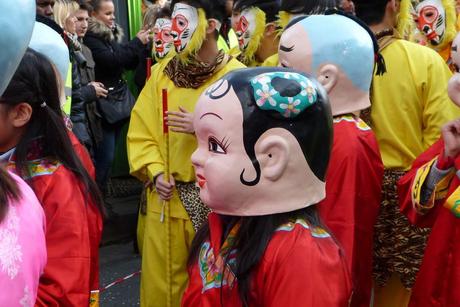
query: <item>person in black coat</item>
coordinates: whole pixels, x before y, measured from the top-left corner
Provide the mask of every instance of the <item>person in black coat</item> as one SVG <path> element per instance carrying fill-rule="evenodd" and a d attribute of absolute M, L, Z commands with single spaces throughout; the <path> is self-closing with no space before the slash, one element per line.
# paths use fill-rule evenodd
<path fill-rule="evenodd" d="M 125 70 L 134 70 L 138 64 L 139 54 L 149 42 L 149 31 L 141 30 L 132 41 L 122 44 L 123 32 L 119 25 L 115 24 L 114 5 L 111 0 L 93 0 L 89 2 L 93 8 L 92 16 L 89 21 L 88 31 L 84 39 L 84 44 L 91 50 L 95 63 L 95 72 L 96 80 L 102 83 L 109 92 L 110 97 L 110 91 L 122 86 L 126 83 L 122 79 L 122 75 Z M 125 122 L 110 124 L 102 116 L 102 127 L 103 137 L 95 152 L 96 180 L 104 194 L 106 191 L 106 185 L 114 156 L 116 141 L 122 126 Z"/>
<path fill-rule="evenodd" d="M 102 140 L 102 130 L 100 126 L 100 114 L 96 108 L 96 100 L 100 97 L 106 97 L 108 93 L 103 84 L 95 81 L 95 73 L 94 71 L 95 65 L 91 51 L 88 47 L 83 44 L 83 39 L 87 32 L 88 26 L 89 15 L 92 9 L 88 4 L 82 2 L 75 14 L 76 20 L 76 34 L 78 38 L 78 47 L 73 56 L 73 72 L 72 70 L 73 84 L 72 99 L 71 118 L 73 125 L 73 130 L 78 139 L 85 145 L 94 159 L 94 151 L 96 147 Z"/>

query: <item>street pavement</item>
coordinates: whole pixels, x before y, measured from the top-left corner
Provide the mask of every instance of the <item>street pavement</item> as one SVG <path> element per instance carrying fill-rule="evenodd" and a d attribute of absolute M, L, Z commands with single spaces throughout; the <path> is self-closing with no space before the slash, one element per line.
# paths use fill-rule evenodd
<path fill-rule="evenodd" d="M 134 253 L 133 244 L 132 242 L 121 243 L 105 246 L 100 249 L 100 285 L 105 286 L 120 278 L 124 277 L 140 270 L 141 262 L 140 257 Z M 104 291 L 100 295 L 100 307 L 135 306 L 139 306 L 139 290 L 140 276 L 138 275 L 111 287 Z"/>
<path fill-rule="evenodd" d="M 104 224 L 104 228 L 102 240 L 102 246 L 100 249 L 100 286 L 103 287 L 117 280 L 140 270 L 141 264 L 141 260 L 134 250 L 133 241 L 135 237 L 137 218 L 137 214 L 140 192 L 133 195 L 114 195 L 105 201 L 110 204 L 112 212 Z M 139 291 L 140 277 L 139 275 L 115 285 L 100 293 L 100 307 L 135 306 L 139 306 Z"/>

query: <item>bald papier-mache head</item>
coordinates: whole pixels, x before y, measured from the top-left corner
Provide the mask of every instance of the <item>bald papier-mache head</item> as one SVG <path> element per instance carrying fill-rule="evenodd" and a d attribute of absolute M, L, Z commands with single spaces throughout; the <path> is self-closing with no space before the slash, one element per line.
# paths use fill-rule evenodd
<path fill-rule="evenodd" d="M 298 17 L 291 22 L 281 36 L 279 51 L 280 65 L 297 69 L 312 75 L 324 86 L 328 93 L 332 109 L 333 116 L 356 112 L 370 107 L 369 91 L 374 69 L 375 52 L 373 40 L 368 31 L 355 21 L 342 15 L 313 15 L 308 17 Z"/>

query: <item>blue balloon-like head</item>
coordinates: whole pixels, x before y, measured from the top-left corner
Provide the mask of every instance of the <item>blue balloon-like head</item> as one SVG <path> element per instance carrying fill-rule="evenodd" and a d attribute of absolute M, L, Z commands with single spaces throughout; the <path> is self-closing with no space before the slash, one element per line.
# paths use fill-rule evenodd
<path fill-rule="evenodd" d="M 55 65 L 61 76 L 62 80 L 66 81 L 69 65 L 69 51 L 67 46 L 62 38 L 58 33 L 48 26 L 40 22 L 36 22 L 33 31 L 32 37 L 30 41 L 29 47 L 34 50 L 44 55 Z"/>
<path fill-rule="evenodd" d="M 374 68 L 375 53 L 372 39 L 367 31 L 355 21 L 340 15 L 313 15 L 299 21 L 288 28 L 283 34 L 281 38 L 280 51 L 284 52 L 285 47 L 297 49 L 303 53 L 304 59 L 306 62 L 309 54 L 311 60 L 309 73 L 315 74 L 320 67 L 325 64 L 333 64 L 339 67 L 343 71 L 354 86 L 365 92 L 369 90 Z M 296 42 L 294 47 L 289 42 L 295 37 Z M 305 48 L 307 44 L 311 48 Z M 295 64 L 293 67 L 297 68 Z"/>
<path fill-rule="evenodd" d="M 370 107 L 369 91 L 373 75 L 375 57 L 374 42 L 372 34 L 357 21 L 339 14 L 332 15 L 312 15 L 308 17 L 300 17 L 294 20 L 287 26 L 280 39 L 279 60 L 281 65 L 303 71 L 316 77 L 329 93 L 333 116 L 357 112 Z"/>
<path fill-rule="evenodd" d="M 0 3 L 0 27 L 1 31 L 0 38 L 0 88 L 0 96 L 6 88 L 18 66 L 28 46 L 32 33 L 35 21 L 36 5 L 34 0 L 15 0 L 14 4 L 10 1 L 2 0 Z"/>

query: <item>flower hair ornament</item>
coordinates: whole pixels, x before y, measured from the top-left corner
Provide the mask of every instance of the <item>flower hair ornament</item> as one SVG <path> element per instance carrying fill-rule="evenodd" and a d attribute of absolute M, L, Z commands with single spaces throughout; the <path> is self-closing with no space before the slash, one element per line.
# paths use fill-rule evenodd
<path fill-rule="evenodd" d="M 254 77 L 251 81 L 251 85 L 253 89 L 253 93 L 256 104 L 261 110 L 272 110 L 279 113 L 283 118 L 294 118 L 310 106 L 317 102 L 318 95 L 312 82 L 306 76 L 293 72 L 269 72 Z"/>

